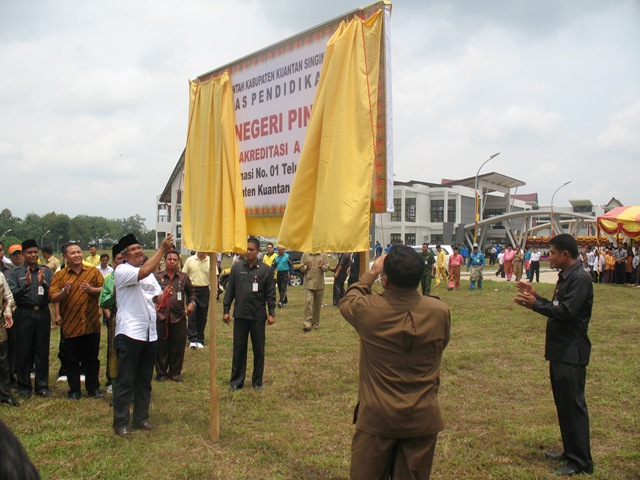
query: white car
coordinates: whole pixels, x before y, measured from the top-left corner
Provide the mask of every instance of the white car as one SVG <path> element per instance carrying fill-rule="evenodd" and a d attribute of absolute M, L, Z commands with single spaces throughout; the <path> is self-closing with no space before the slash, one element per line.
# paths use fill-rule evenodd
<path fill-rule="evenodd" d="M 449 260 L 450 257 L 453 253 L 453 247 L 450 245 L 439 245 L 445 252 L 446 257 L 445 262 L 445 266 L 448 270 Z M 438 253 L 436 249 L 436 245 L 429 244 L 429 248 L 433 254 L 437 261 Z M 421 253 L 422 251 L 422 245 L 411 246 L 416 252 Z"/>

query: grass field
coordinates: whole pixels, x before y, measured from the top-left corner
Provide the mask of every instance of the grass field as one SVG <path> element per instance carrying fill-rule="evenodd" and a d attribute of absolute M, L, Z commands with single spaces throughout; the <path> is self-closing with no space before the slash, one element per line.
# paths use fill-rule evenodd
<path fill-rule="evenodd" d="M 135 432 L 132 441 L 114 436 L 109 399 L 72 401 L 65 400 L 66 384 L 56 383 L 58 330 L 52 332 L 51 371 L 53 399 L 31 398 L 19 408 L 0 407 L 2 418 L 21 440 L 45 479 L 348 479 L 352 414 L 357 392 L 358 337 L 333 306 L 323 308 L 320 330 L 304 334 L 301 327 L 302 288 L 291 288 L 289 307 L 278 310 L 277 323 L 268 328 L 264 391 L 260 393 L 248 388 L 233 394 L 227 390 L 231 359 L 232 329 L 218 319 L 218 370 L 216 380 L 221 389 L 220 410 L 221 437 L 217 443 L 208 440 L 209 350 L 186 350 L 184 383 L 154 383 L 150 420 L 159 426 L 154 432 Z M 543 459 L 543 452 L 562 448 L 543 353 L 545 323 L 543 317 L 514 305 L 515 285 L 486 281 L 483 291 L 468 292 L 468 282 L 463 282 L 462 290 L 449 292 L 442 285 L 432 290 L 451 306 L 452 317 L 451 342 L 444 353 L 440 398 L 446 425 L 438 443 L 432 478 L 444 480 L 477 479 L 539 479 L 554 478 L 549 472 L 558 465 Z M 590 479 L 640 479 L 640 308 L 640 288 L 595 285 L 595 305 L 589 333 L 593 344 L 592 362 L 587 371 L 587 400 L 591 416 L 592 450 L 596 470 Z M 550 296 L 554 286 L 539 284 L 539 292 Z M 324 302 L 330 305 L 330 289 L 326 289 Z"/>

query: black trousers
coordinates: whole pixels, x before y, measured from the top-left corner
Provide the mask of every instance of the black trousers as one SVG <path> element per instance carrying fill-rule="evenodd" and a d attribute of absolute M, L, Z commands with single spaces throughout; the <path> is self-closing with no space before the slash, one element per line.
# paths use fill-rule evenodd
<path fill-rule="evenodd" d="M 115 430 L 129 425 L 130 413 L 130 406 L 133 400 L 133 414 L 132 423 L 134 427 L 139 426 L 148 420 L 152 386 L 151 386 L 156 355 L 156 341 L 151 342 L 136 340 L 121 334 L 115 337 L 114 344 L 118 359 L 118 375 L 113 384 L 113 399 L 114 419 L 113 426 Z"/>
<path fill-rule="evenodd" d="M 158 321 L 158 333 L 157 352 L 155 366 L 157 376 L 166 378 L 180 375 L 182 371 L 187 335 L 187 323 L 186 316 L 179 321 L 175 323 L 164 321 Z"/>
<path fill-rule="evenodd" d="M 252 383 L 253 387 L 258 387 L 262 386 L 264 366 L 264 359 L 266 336 L 266 321 L 234 318 L 233 357 L 230 384 L 233 387 L 242 388 L 244 384 L 246 373 L 248 342 L 249 334 L 251 339 L 253 354 L 253 368 Z"/>
<path fill-rule="evenodd" d="M 30 375 L 31 367 L 35 364 L 35 393 L 48 389 L 49 365 L 49 349 L 51 325 L 49 308 L 45 306 L 38 311 L 18 307 L 14 313 L 14 326 L 16 354 L 17 384 L 20 394 L 29 394 L 32 390 Z"/>
<path fill-rule="evenodd" d="M 592 459 L 590 449 L 589 418 L 585 397 L 586 366 L 582 365 L 557 362 L 551 361 L 550 366 L 550 379 L 559 422 L 564 451 L 570 462 L 580 467 L 592 466 Z"/>
<path fill-rule="evenodd" d="M 530 280 L 533 281 L 534 277 L 534 273 L 535 275 L 535 281 L 539 283 L 540 271 L 540 262 L 538 261 L 531 261 L 530 268 Z"/>
<path fill-rule="evenodd" d="M 623 263 L 616 263 L 614 268 L 615 276 L 615 283 L 618 284 L 624 284 L 626 280 L 625 264 Z"/>
<path fill-rule="evenodd" d="M 11 385 L 10 368 L 8 358 L 8 341 L 0 342 L 0 400 L 6 400 L 12 398 L 11 391 Z"/>
<path fill-rule="evenodd" d="M 333 305 L 338 307 L 340 300 L 345 296 L 345 289 L 344 284 L 347 277 L 346 270 L 344 275 L 340 275 L 334 279 L 333 290 Z"/>
<path fill-rule="evenodd" d="M 64 368 L 66 373 L 70 390 L 69 393 L 81 393 L 81 385 L 80 380 L 81 370 L 85 375 L 85 386 L 88 393 L 92 395 L 99 390 L 99 373 L 100 363 L 99 358 L 100 332 L 91 334 L 75 337 L 65 339 L 65 346 L 66 352 Z"/>
<path fill-rule="evenodd" d="M 286 305 L 288 302 L 287 294 L 287 290 L 289 283 L 289 277 L 290 275 L 288 271 L 278 271 L 276 275 L 276 280 L 279 293 L 279 301 L 282 305 Z"/>
<path fill-rule="evenodd" d="M 205 328 L 207 323 L 209 303 L 210 299 L 210 288 L 207 286 L 202 286 L 200 287 L 195 287 L 196 299 L 196 306 L 195 313 L 189 317 L 188 324 L 188 338 L 189 342 L 196 342 L 204 345 Z"/>

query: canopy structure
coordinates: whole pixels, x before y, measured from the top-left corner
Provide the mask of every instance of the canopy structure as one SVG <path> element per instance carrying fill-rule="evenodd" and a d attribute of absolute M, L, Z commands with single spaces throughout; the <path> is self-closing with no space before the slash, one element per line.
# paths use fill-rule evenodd
<path fill-rule="evenodd" d="M 598 247 L 601 245 L 605 245 L 609 243 L 608 237 L 604 236 L 575 236 L 578 246 L 585 246 Z M 525 247 L 530 248 L 528 247 L 549 248 L 550 246 L 551 236 L 528 236 L 526 240 Z"/>
<path fill-rule="evenodd" d="M 598 228 L 610 235 L 625 235 L 630 238 L 635 239 L 640 238 L 640 206 L 622 206 L 613 209 L 604 215 L 597 217 L 597 222 Z"/>

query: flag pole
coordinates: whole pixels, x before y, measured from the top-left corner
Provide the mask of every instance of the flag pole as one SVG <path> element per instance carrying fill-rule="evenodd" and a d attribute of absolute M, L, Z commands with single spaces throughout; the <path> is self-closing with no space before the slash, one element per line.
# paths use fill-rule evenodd
<path fill-rule="evenodd" d="M 209 274 L 210 284 L 209 306 L 208 310 L 209 314 L 210 336 L 209 342 L 210 348 L 210 386 L 209 390 L 210 394 L 209 405 L 210 412 L 209 419 L 211 440 L 218 441 L 220 433 L 219 412 L 219 388 L 217 384 L 216 367 L 216 358 L 217 336 L 216 332 L 217 324 L 217 303 L 215 299 L 218 290 L 217 277 L 217 262 L 215 253 L 208 253 L 210 264 Z"/>

